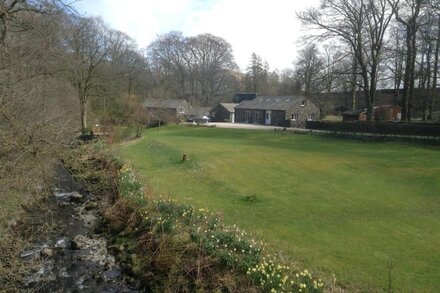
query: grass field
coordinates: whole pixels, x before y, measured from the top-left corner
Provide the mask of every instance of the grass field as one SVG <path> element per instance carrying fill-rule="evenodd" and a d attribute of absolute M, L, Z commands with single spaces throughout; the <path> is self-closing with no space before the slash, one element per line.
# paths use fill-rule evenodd
<path fill-rule="evenodd" d="M 412 292 L 440 292 L 440 150 L 433 147 L 411 146 L 394 143 L 375 143 L 307 135 L 296 135 L 280 132 L 199 128 L 172 126 L 160 130 L 152 129 L 145 132 L 142 140 L 119 145 L 122 156 L 132 163 L 149 187 L 157 194 L 167 195 L 184 202 L 222 212 L 227 223 L 236 224 L 257 235 L 270 245 L 271 249 L 281 251 L 304 268 L 316 270 L 326 277 L 335 274 L 338 281 L 352 289 L 359 288 L 364 292 L 388 289 L 388 263 L 392 259 L 392 285 L 395 291 Z M 180 163 L 183 152 L 189 156 L 189 161 Z"/>

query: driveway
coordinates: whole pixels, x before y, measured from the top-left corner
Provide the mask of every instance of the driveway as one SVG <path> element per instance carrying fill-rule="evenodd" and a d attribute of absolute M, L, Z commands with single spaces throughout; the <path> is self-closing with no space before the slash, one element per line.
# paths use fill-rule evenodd
<path fill-rule="evenodd" d="M 284 128 L 279 126 L 261 125 L 252 124 L 236 123 L 231 123 L 213 122 L 209 122 L 211 123 L 207 123 L 207 125 L 212 126 L 214 126 L 218 128 L 224 128 L 243 129 L 266 130 L 281 130 Z M 287 128 L 290 129 L 292 128 Z"/>
<path fill-rule="evenodd" d="M 268 130 L 272 131 L 277 130 L 284 130 L 299 133 L 309 133 L 313 132 L 318 133 L 326 133 L 325 131 L 315 130 L 313 130 L 301 128 L 285 127 L 269 125 L 258 125 L 254 124 L 236 123 L 209 122 L 211 123 L 207 123 L 207 125 L 212 126 L 219 128 L 243 129 L 260 130 Z"/>
<path fill-rule="evenodd" d="M 261 130 L 267 130 L 271 131 L 278 130 L 283 130 L 295 132 L 299 133 L 300 132 L 305 133 L 309 133 L 313 131 L 311 130 L 302 128 L 282 127 L 281 126 L 265 125 L 250 124 L 242 123 L 236 123 L 214 122 L 208 122 L 210 123 L 205 123 L 200 125 L 209 126 L 214 126 L 218 128 L 239 129 Z M 183 124 L 192 125 L 194 124 L 190 122 L 186 122 Z M 323 132 L 325 131 L 320 131 L 318 130 L 314 132 Z"/>

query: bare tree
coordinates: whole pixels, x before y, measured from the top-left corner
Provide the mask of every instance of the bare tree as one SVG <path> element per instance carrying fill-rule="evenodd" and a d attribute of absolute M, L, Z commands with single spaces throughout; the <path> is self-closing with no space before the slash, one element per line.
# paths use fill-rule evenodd
<path fill-rule="evenodd" d="M 209 106 L 212 99 L 223 94 L 228 90 L 226 86 L 229 82 L 231 77 L 231 72 L 237 68 L 233 57 L 231 45 L 222 38 L 209 34 L 203 34 L 188 39 L 188 47 L 191 53 L 197 73 L 196 76 L 200 89 L 201 100 L 203 105 Z"/>
<path fill-rule="evenodd" d="M 139 94 L 137 91 L 133 92 L 134 83 L 138 80 L 140 76 L 144 75 L 148 72 L 147 65 L 148 67 L 147 60 L 142 51 L 139 50 L 135 41 L 123 32 L 111 30 L 109 39 L 108 66 L 113 67 L 108 71 L 112 73 L 112 80 L 109 82 L 115 82 L 124 83 L 125 91 L 129 96 L 132 94 Z"/>
<path fill-rule="evenodd" d="M 293 69 L 286 69 L 281 72 L 279 85 L 278 92 L 279 95 L 287 95 L 299 93 L 301 92 L 301 86 L 298 81 L 295 77 L 295 73 Z"/>
<path fill-rule="evenodd" d="M 7 188 L 24 189 L 35 183 L 42 184 L 44 178 L 49 174 L 53 157 L 60 154 L 73 136 L 75 125 L 75 116 L 73 111 L 77 110 L 73 102 L 75 98 L 72 87 L 59 75 L 63 53 L 62 42 L 59 38 L 61 29 L 60 23 L 64 16 L 63 7 L 55 7 L 52 2 L 30 1 L 2 1 L 0 4 L 2 16 L 2 41 L 0 45 L 0 192 Z"/>
<path fill-rule="evenodd" d="M 189 51 L 186 44 L 187 40 L 182 34 L 181 32 L 171 32 L 166 34 L 158 36 L 156 40 L 150 44 L 147 50 L 148 58 L 151 65 L 151 70 L 155 72 L 160 72 L 167 77 L 166 80 L 167 87 L 177 96 L 179 93 L 185 95 L 194 90 L 194 80 L 195 78 L 191 69 L 194 62 L 190 57 Z"/>
<path fill-rule="evenodd" d="M 230 44 L 223 39 L 209 34 L 205 34 L 187 38 L 183 36 L 180 32 L 172 32 L 160 36 L 148 47 L 147 52 L 149 64 L 153 74 L 160 74 L 165 77 L 165 85 L 173 98 L 184 98 L 201 105 L 209 105 L 216 97 L 220 97 L 232 91 L 235 78 L 234 72 L 237 67 L 235 63 Z"/>
<path fill-rule="evenodd" d="M 420 25 L 420 16 L 423 0 L 403 0 L 401 4 L 394 7 L 396 18 L 396 20 L 404 26 L 406 31 L 406 55 L 404 77 L 403 87 L 402 114 L 402 121 L 410 121 L 412 114 L 412 102 L 414 93 L 415 75 L 415 66 L 417 51 L 416 43 L 417 35 Z"/>
<path fill-rule="evenodd" d="M 71 58 L 70 70 L 72 83 L 76 88 L 79 99 L 81 122 L 81 127 L 84 132 L 87 128 L 87 105 L 92 91 L 98 86 L 96 75 L 98 68 L 105 60 L 108 54 L 109 48 L 109 39 L 108 30 L 99 18 L 81 18 L 75 17 L 71 19 L 66 32 L 66 41 Z"/>
<path fill-rule="evenodd" d="M 435 107 L 437 91 L 437 80 L 439 68 L 439 64 L 440 44 L 440 7 L 434 7 L 434 11 L 436 11 L 436 18 L 437 20 L 436 25 L 437 35 L 435 41 L 434 60 L 433 69 L 433 73 L 432 90 L 429 111 L 427 117 L 427 119 L 431 120 L 433 116 L 433 114 Z"/>
<path fill-rule="evenodd" d="M 383 47 L 388 26 L 393 16 L 397 2 L 393 2 L 384 0 L 367 0 L 363 1 L 351 0 L 322 0 L 320 9 L 312 8 L 297 15 L 303 24 L 309 26 L 318 30 L 315 37 L 322 40 L 326 40 L 332 38 L 338 38 L 341 42 L 346 44 L 351 48 L 354 57 L 358 65 L 359 71 L 362 81 L 360 85 L 363 91 L 367 108 L 368 119 L 373 119 L 373 109 L 375 102 L 379 66 L 382 60 Z"/>
<path fill-rule="evenodd" d="M 299 56 L 297 61 L 295 67 L 296 74 L 303 89 L 304 94 L 308 96 L 314 93 L 319 92 L 322 84 L 323 72 L 322 72 L 324 64 L 318 49 L 316 45 L 312 43 L 307 46 L 299 52 Z"/>
<path fill-rule="evenodd" d="M 0 44 L 4 45 L 7 33 L 10 30 L 11 26 L 20 26 L 24 25 L 27 21 L 27 19 L 22 17 L 24 12 L 37 13 L 46 13 L 50 12 L 59 7 L 59 5 L 65 5 L 60 1 L 49 1 L 27 0 L 2 0 L 0 3 Z M 32 29 L 29 26 L 28 29 Z"/>
<path fill-rule="evenodd" d="M 402 41 L 404 37 L 403 31 L 400 25 L 395 25 L 390 31 L 390 44 L 388 48 L 388 52 L 389 56 L 388 60 L 387 67 L 391 74 L 391 78 L 393 82 L 394 98 L 394 104 L 397 105 L 400 101 L 400 89 L 402 84 L 403 78 L 403 69 L 405 53 L 405 47 Z"/>

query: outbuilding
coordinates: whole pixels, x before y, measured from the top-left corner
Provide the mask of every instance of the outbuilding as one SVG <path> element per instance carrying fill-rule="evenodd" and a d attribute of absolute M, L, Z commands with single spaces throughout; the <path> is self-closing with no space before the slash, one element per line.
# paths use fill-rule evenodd
<path fill-rule="evenodd" d="M 368 120 L 367 119 L 367 110 L 365 109 L 355 109 L 353 110 L 349 110 L 342 112 L 343 122 L 364 121 Z"/>
<path fill-rule="evenodd" d="M 235 123 L 235 107 L 240 104 L 236 103 L 220 103 L 211 109 L 210 114 L 211 120 L 215 122 L 226 122 Z"/>
<path fill-rule="evenodd" d="M 193 110 L 192 106 L 188 101 L 181 99 L 148 99 L 144 101 L 143 106 L 150 113 L 151 119 L 164 120 L 173 120 L 178 119 L 184 117 L 190 116 Z"/>
<path fill-rule="evenodd" d="M 238 106 L 235 107 L 235 121 L 238 123 L 243 123 L 292 127 L 305 127 L 307 120 L 320 120 L 320 109 L 308 98 L 301 96 L 261 96 L 254 99 L 241 102 Z"/>

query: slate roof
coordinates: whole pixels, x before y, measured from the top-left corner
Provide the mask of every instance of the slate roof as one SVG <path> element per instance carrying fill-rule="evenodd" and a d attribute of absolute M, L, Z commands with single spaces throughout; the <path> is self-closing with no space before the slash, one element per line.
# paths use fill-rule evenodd
<path fill-rule="evenodd" d="M 143 104 L 144 107 L 151 108 L 168 108 L 177 109 L 181 107 L 185 107 L 189 106 L 188 102 L 186 100 L 178 99 L 168 99 L 164 100 L 158 99 L 147 99 Z"/>
<path fill-rule="evenodd" d="M 367 112 L 366 109 L 356 109 L 354 110 L 350 110 L 342 112 L 342 115 L 344 115 L 357 116 L 363 113 L 366 113 Z"/>
<path fill-rule="evenodd" d="M 286 110 L 290 109 L 296 105 L 300 103 L 307 98 L 299 96 L 261 96 L 249 101 L 244 101 L 237 106 L 236 105 L 236 109 L 250 109 L 271 110 Z"/>
<path fill-rule="evenodd" d="M 208 116 L 211 109 L 211 107 L 194 106 L 191 111 L 190 111 L 192 115 L 204 116 Z"/>
<path fill-rule="evenodd" d="M 228 112 L 233 113 L 235 112 L 235 107 L 239 105 L 238 103 L 220 103 L 220 105 L 224 107 Z"/>
<path fill-rule="evenodd" d="M 246 100 L 252 100 L 256 98 L 257 94 L 255 93 L 236 93 L 233 98 L 233 101 L 239 103 Z"/>

